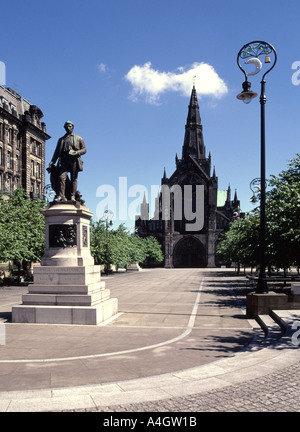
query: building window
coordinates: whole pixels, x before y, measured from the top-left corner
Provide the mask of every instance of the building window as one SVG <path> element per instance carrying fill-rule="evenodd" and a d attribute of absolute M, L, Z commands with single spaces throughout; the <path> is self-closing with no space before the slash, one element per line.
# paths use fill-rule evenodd
<path fill-rule="evenodd" d="M 31 161 L 31 176 L 34 177 L 35 173 L 34 165 L 34 161 Z"/>
<path fill-rule="evenodd" d="M 30 142 L 30 152 L 33 153 L 34 153 L 34 141 L 31 137 Z"/>
<path fill-rule="evenodd" d="M 3 165 L 3 149 L 4 148 L 0 147 L 0 165 Z"/>
<path fill-rule="evenodd" d="M 16 109 L 16 105 L 15 105 L 12 103 L 10 103 L 10 107 L 12 114 L 17 115 Z"/>
<path fill-rule="evenodd" d="M 9 150 L 7 153 L 7 169 L 11 169 L 11 153 Z"/>
<path fill-rule="evenodd" d="M 40 157 L 41 157 L 41 144 L 38 142 L 36 142 L 36 155 Z"/>
<path fill-rule="evenodd" d="M 43 156 L 42 155 L 42 147 L 41 143 L 40 143 L 32 138 L 31 137 L 30 144 L 30 152 L 35 155 L 39 157 Z"/>
<path fill-rule="evenodd" d="M 19 135 L 17 135 L 17 145 L 16 145 L 18 150 L 19 148 L 20 150 L 21 144 L 20 146 L 21 140 L 21 139 Z"/>
<path fill-rule="evenodd" d="M 16 155 L 16 171 L 18 172 L 20 170 L 19 155 Z"/>
<path fill-rule="evenodd" d="M 1 98 L 3 108 L 7 110 L 8 108 L 8 101 L 3 95 Z"/>
<path fill-rule="evenodd" d="M 4 174 L 0 173 L 0 191 L 4 190 L 3 189 L 3 175 Z"/>
<path fill-rule="evenodd" d="M 13 143 L 13 130 L 11 127 L 8 131 L 8 143 L 12 145 Z"/>
<path fill-rule="evenodd" d="M 41 178 L 41 174 L 40 165 L 38 162 L 36 165 L 36 178 L 39 179 Z"/>
<path fill-rule="evenodd" d="M 4 136 L 4 125 L 1 121 L 0 126 L 0 139 L 3 140 Z"/>
<path fill-rule="evenodd" d="M 8 192 L 12 192 L 12 180 L 11 176 L 8 176 L 6 180 L 6 189 Z"/>
<path fill-rule="evenodd" d="M 38 196 L 39 198 L 41 195 L 41 185 L 38 183 L 36 187 L 36 193 Z"/>

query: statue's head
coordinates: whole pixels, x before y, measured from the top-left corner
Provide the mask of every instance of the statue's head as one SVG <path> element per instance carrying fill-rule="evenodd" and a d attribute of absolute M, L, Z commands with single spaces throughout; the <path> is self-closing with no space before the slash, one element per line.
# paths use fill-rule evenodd
<path fill-rule="evenodd" d="M 67 133 L 72 133 L 74 128 L 74 124 L 70 121 L 66 121 L 68 122 L 65 122 L 64 127 Z"/>

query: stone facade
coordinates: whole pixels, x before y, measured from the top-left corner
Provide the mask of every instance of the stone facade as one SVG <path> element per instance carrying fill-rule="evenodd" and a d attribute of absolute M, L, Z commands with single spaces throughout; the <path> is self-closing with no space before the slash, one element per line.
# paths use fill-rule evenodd
<path fill-rule="evenodd" d="M 46 127 L 45 123 L 41 121 L 43 114 L 41 110 L 36 106 L 31 104 L 21 96 L 11 89 L 0 86 L 0 191 L 11 192 L 19 187 L 23 187 L 28 197 L 35 198 L 43 198 L 44 194 L 45 180 L 45 143 L 50 137 L 46 132 Z"/>
<path fill-rule="evenodd" d="M 136 232 L 143 237 L 152 235 L 158 239 L 162 246 L 165 258 L 164 264 L 165 268 L 180 267 L 214 267 L 219 264 L 216 259 L 216 245 L 220 233 L 227 229 L 231 220 L 240 216 L 240 205 L 236 192 L 232 201 L 230 186 L 227 191 L 218 191 L 218 180 L 215 169 L 211 170 L 211 154 L 206 158 L 206 150 L 203 137 L 203 127 L 201 121 L 196 90 L 193 86 L 190 100 L 181 159 L 176 154 L 176 171 L 168 178 L 165 170 L 161 182 L 161 191 L 156 200 L 156 206 L 153 218 L 149 220 L 149 206 L 145 199 L 141 205 L 141 213 L 136 219 Z"/>

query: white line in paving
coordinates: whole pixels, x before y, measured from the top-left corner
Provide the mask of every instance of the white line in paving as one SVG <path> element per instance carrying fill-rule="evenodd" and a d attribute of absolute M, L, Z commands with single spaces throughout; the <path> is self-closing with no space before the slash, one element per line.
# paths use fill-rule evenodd
<path fill-rule="evenodd" d="M 129 325 L 124 325 L 120 326 L 118 325 L 114 325 L 114 326 L 110 328 L 116 328 L 120 329 L 125 328 L 131 328 L 158 329 L 162 329 L 160 330 L 169 329 L 186 329 L 186 327 L 180 326 L 143 326 L 137 325 L 139 326 Z M 241 330 L 244 328 L 240 327 L 211 327 L 209 325 L 205 326 L 201 326 L 203 327 L 195 326 L 194 325 L 193 330 Z M 248 330 L 248 328 L 245 329 Z"/>
<path fill-rule="evenodd" d="M 201 282 L 196 299 L 194 303 L 193 309 L 190 315 L 189 321 L 185 331 L 180 335 L 176 337 L 160 343 L 148 346 L 126 350 L 108 353 L 86 355 L 82 356 L 67 357 L 61 358 L 39 359 L 30 359 L 0 360 L 0 363 L 38 363 L 55 362 L 75 360 L 80 360 L 92 358 L 100 358 L 110 356 L 114 356 L 147 350 L 156 348 L 179 341 L 189 335 L 193 329 L 200 300 L 202 287 L 203 287 L 203 278 Z"/>

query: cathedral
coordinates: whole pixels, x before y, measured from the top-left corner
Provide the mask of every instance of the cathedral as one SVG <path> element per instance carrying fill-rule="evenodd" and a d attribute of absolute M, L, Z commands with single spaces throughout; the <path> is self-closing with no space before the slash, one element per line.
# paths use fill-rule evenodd
<path fill-rule="evenodd" d="M 176 155 L 176 168 L 173 174 L 168 178 L 165 169 L 161 181 L 161 189 L 156 201 L 154 216 L 149 220 L 149 205 L 144 197 L 140 213 L 136 218 L 135 228 L 138 235 L 142 237 L 153 236 L 161 243 L 164 256 L 164 268 L 197 267 L 201 268 L 206 267 L 212 268 L 222 264 L 216 259 L 216 245 L 220 234 L 228 228 L 231 221 L 240 217 L 240 205 L 236 191 L 232 201 L 230 185 L 227 191 L 218 191 L 218 180 L 215 169 L 211 165 L 211 154 L 206 158 L 206 149 L 204 143 L 202 126 L 196 89 L 193 85 L 188 111 L 181 159 Z"/>

